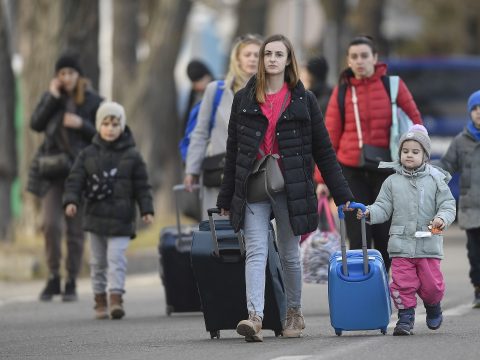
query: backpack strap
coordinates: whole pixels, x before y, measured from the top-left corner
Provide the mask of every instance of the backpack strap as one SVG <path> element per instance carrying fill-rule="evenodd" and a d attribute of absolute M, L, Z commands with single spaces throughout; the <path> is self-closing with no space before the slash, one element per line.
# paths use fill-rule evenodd
<path fill-rule="evenodd" d="M 342 83 L 338 85 L 337 101 L 339 108 L 342 124 L 342 133 L 344 128 L 345 122 L 345 98 L 347 89 L 347 85 L 346 83 Z M 381 77 L 382 82 L 389 97 L 392 98 L 391 96 L 390 87 L 391 87 L 390 82 L 390 77 L 385 75 Z M 398 83 L 397 85 L 397 94 L 398 92 Z M 398 76 L 395 77 L 398 79 Z"/>
<path fill-rule="evenodd" d="M 224 80 L 218 80 L 217 83 L 216 91 L 212 106 L 212 111 L 210 121 L 210 133 L 213 128 L 215 123 L 215 118 L 217 110 L 223 94 L 225 84 Z"/>

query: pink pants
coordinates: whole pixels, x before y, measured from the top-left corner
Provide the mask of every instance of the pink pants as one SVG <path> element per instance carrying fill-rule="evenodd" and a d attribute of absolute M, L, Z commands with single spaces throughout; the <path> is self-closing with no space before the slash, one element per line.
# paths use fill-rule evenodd
<path fill-rule="evenodd" d="M 397 309 L 415 308 L 417 303 L 416 294 L 427 304 L 431 305 L 439 303 L 444 296 L 445 286 L 443 275 L 440 269 L 440 259 L 432 258 L 392 258 L 391 270 L 392 276 L 392 281 L 390 285 L 391 296 Z"/>

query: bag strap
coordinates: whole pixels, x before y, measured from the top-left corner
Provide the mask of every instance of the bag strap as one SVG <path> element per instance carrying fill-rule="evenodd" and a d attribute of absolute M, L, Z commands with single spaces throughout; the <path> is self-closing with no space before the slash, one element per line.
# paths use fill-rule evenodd
<path fill-rule="evenodd" d="M 345 100 L 347 88 L 347 82 L 343 82 L 338 85 L 337 100 L 337 102 L 339 109 L 342 126 L 342 132 L 343 132 L 345 124 Z M 391 85 L 389 80 L 390 76 L 383 75 L 381 78 L 383 84 L 386 91 L 389 96 L 391 96 L 391 94 L 390 89 Z"/>
<path fill-rule="evenodd" d="M 217 84 L 216 90 L 212 105 L 212 111 L 210 119 L 210 128 L 209 126 L 210 133 L 213 128 L 215 124 L 215 119 L 217 110 L 223 94 L 224 88 L 225 83 L 224 80 L 220 80 L 216 82 Z"/>
<path fill-rule="evenodd" d="M 391 76 L 389 77 L 390 87 L 390 97 L 391 101 L 392 119 L 392 128 L 397 129 L 398 127 L 398 123 L 397 110 L 398 106 L 397 104 L 397 100 L 399 85 L 399 77 L 397 76 Z"/>
<path fill-rule="evenodd" d="M 354 108 L 354 113 L 357 132 L 359 148 L 363 148 L 363 138 L 361 126 L 359 113 L 358 106 L 358 99 L 356 94 L 356 90 L 354 86 L 351 86 L 352 94 L 352 100 Z"/>
<path fill-rule="evenodd" d="M 329 231 L 331 232 L 335 232 L 336 230 L 335 222 L 334 222 L 332 213 L 330 209 L 328 198 L 325 196 L 321 196 L 318 200 L 318 214 L 320 215 L 323 209 L 323 211 L 325 216 L 329 227 Z"/>

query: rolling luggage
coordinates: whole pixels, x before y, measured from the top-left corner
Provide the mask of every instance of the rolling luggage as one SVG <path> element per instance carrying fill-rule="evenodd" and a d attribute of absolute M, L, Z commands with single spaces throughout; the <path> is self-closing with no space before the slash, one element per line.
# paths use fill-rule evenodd
<path fill-rule="evenodd" d="M 213 220 L 212 213 L 218 213 L 219 209 L 208 209 L 209 220 L 201 223 L 199 230 L 194 232 L 191 253 L 193 270 L 197 282 L 201 300 L 206 329 L 210 334 L 211 338 L 220 338 L 220 330 L 229 329 L 236 329 L 238 322 L 248 318 L 246 299 L 245 276 L 245 250 L 242 235 L 235 234 L 228 220 Z M 264 316 L 262 328 L 273 330 L 276 336 L 281 335 L 286 314 L 286 295 L 284 286 L 282 270 L 273 231 L 272 229 L 269 241 L 269 251 L 266 269 L 265 300 Z"/>
<path fill-rule="evenodd" d="M 159 260 L 160 267 L 159 268 L 160 277 L 164 286 L 166 302 L 166 314 L 170 316 L 174 312 L 196 312 L 201 311 L 201 307 L 200 300 L 196 283 L 191 266 L 190 253 L 191 248 L 193 231 L 198 229 L 198 225 L 193 226 L 189 225 L 181 225 L 178 203 L 178 194 L 186 188 L 182 185 L 177 185 L 172 188 L 175 194 L 176 210 L 176 226 L 167 227 L 162 229 L 158 246 Z"/>
<path fill-rule="evenodd" d="M 362 250 L 346 250 L 345 236 L 346 232 L 343 209 L 339 208 L 339 214 L 341 229 L 341 250 L 334 253 L 330 259 L 328 279 L 328 294 L 331 324 L 335 331 L 336 335 L 340 336 L 343 331 L 380 329 L 382 334 L 386 334 L 392 310 L 391 306 L 388 282 L 388 277 L 382 257 L 379 251 L 372 249 L 367 249 L 365 222 L 365 218 L 361 219 L 362 243 Z M 351 203 L 349 207 L 358 208 L 365 212 L 366 207 L 359 203 Z"/>

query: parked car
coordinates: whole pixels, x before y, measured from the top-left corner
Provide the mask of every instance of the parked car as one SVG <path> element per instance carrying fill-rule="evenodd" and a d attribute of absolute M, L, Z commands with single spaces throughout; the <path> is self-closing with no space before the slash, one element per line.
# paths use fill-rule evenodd
<path fill-rule="evenodd" d="M 480 89 L 480 57 L 450 57 L 446 58 L 412 58 L 383 59 L 388 66 L 389 74 L 398 75 L 404 80 L 411 92 L 421 113 L 425 125 L 428 130 L 432 140 L 432 158 L 438 158 L 444 154 L 448 147 L 452 138 L 464 128 L 468 120 L 467 109 L 467 100 L 471 93 Z M 452 173 L 453 177 L 450 187 L 454 196 L 458 201 L 459 189 L 458 182 L 460 178 Z"/>

